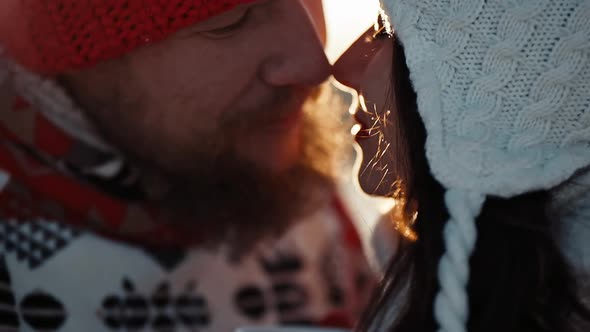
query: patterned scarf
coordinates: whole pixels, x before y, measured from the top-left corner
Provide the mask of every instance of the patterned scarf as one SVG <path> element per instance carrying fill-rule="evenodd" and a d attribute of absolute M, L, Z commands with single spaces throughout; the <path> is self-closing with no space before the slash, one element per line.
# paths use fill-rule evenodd
<path fill-rule="evenodd" d="M 156 211 L 143 205 L 143 196 L 133 172 L 110 153 L 104 152 L 68 135 L 40 112 L 20 98 L 11 98 L 9 90 L 3 89 L 0 93 L 0 173 L 6 173 L 8 180 L 0 192 L 0 219 L 29 220 L 39 218 L 59 221 L 71 225 L 90 228 L 107 237 L 150 245 L 193 245 L 199 242 L 195 234 L 164 224 Z"/>

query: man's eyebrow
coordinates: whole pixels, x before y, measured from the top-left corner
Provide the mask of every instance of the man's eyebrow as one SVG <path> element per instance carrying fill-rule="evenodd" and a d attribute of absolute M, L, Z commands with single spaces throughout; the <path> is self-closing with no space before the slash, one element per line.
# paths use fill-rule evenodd
<path fill-rule="evenodd" d="M 249 10 L 252 6 L 241 5 L 233 8 L 220 14 L 191 25 L 179 31 L 180 35 L 184 35 L 216 29 L 221 28 L 226 25 L 232 24 L 235 20 L 244 15 L 245 12 Z"/>

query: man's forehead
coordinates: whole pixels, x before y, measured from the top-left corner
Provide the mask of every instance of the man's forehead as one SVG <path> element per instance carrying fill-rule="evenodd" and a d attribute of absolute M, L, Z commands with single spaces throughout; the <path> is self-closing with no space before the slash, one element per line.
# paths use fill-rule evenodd
<path fill-rule="evenodd" d="M 78 0 L 57 0 L 53 1 L 41 0 L 2 0 L 0 7 L 4 16 L 12 19 L 0 21 L 0 43 L 16 61 L 41 74 L 54 75 L 62 72 L 91 66 L 100 62 L 119 57 L 141 46 L 157 42 L 168 37 L 175 32 L 183 28 L 209 19 L 238 6 L 260 2 L 265 0 L 133 0 L 88 0 L 82 3 Z"/>

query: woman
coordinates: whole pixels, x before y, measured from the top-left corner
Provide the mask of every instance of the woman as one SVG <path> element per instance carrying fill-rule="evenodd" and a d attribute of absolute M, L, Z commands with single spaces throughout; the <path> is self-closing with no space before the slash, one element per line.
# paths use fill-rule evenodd
<path fill-rule="evenodd" d="M 588 284 L 590 265 L 590 1 L 560 0 L 519 1 L 507 0 L 384 0 L 386 11 L 380 18 L 381 28 L 372 29 L 352 46 L 335 65 L 334 74 L 340 82 L 359 91 L 359 109 L 355 116 L 361 128 L 356 138 L 364 153 L 358 180 L 366 193 L 399 198 L 394 220 L 402 240 L 386 272 L 381 289 L 359 331 L 586 331 L 590 330 L 590 320 Z M 388 15 L 395 34 L 388 27 Z"/>

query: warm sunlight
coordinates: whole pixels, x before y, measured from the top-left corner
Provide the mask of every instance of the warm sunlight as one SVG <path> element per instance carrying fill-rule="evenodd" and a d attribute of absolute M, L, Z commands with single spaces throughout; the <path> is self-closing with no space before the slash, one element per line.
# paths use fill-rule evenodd
<path fill-rule="evenodd" d="M 328 30 L 328 43 L 326 51 L 331 62 L 334 62 L 348 47 L 355 40 L 369 27 L 373 24 L 377 16 L 379 0 L 323 0 Z"/>
<path fill-rule="evenodd" d="M 328 57 L 332 63 L 365 31 L 374 23 L 378 13 L 379 5 L 379 0 L 323 0 L 327 24 L 328 42 L 326 49 Z M 361 238 L 370 239 L 372 231 L 382 215 L 386 215 L 395 203 L 394 199 L 378 198 L 365 195 L 356 183 L 356 174 L 353 180 L 342 186 L 342 193 L 350 207 L 349 212 L 356 216 L 352 219 L 358 222 L 357 229 L 361 234 Z"/>

